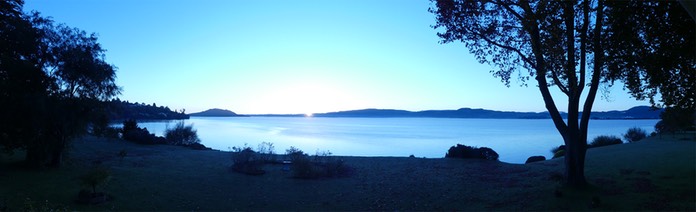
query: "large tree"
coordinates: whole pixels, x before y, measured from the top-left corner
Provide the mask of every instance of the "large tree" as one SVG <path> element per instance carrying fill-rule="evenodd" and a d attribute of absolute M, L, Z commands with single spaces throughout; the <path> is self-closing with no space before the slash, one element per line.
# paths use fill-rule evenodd
<path fill-rule="evenodd" d="M 3 108 L 0 112 L 4 120 L 0 127 L 0 145 L 7 149 L 25 148 L 26 152 L 26 162 L 35 166 L 46 164 L 54 166 L 60 165 L 63 153 L 70 140 L 86 132 L 88 125 L 102 106 L 102 102 L 118 94 L 120 89 L 115 83 L 115 67 L 105 62 L 104 51 L 93 33 L 89 35 L 81 30 L 63 25 L 55 25 L 52 20 L 42 17 L 37 11 L 26 15 L 21 10 L 24 3 L 20 0 L 0 2 L 0 31 L 2 47 L 0 55 L 0 104 Z"/>
<path fill-rule="evenodd" d="M 623 51 L 630 55 L 642 53 L 623 45 L 610 45 L 608 36 L 621 30 L 620 21 L 615 21 L 614 13 L 608 16 L 605 12 L 612 12 L 604 0 L 551 1 L 537 0 L 433 0 L 436 6 L 429 10 L 436 15 L 437 21 L 434 28 L 443 30 L 437 33 L 444 43 L 462 41 L 473 55 L 482 63 L 494 66 L 493 75 L 500 78 L 507 86 L 515 73 L 524 84 L 531 78 L 535 81 L 554 124 L 564 141 L 566 148 L 565 164 L 566 182 L 569 186 L 581 187 L 587 184 L 584 174 L 584 167 L 587 145 L 587 132 L 591 112 L 600 84 L 621 80 L 631 81 L 631 70 L 623 68 L 608 67 L 606 61 L 617 61 L 613 55 L 615 51 Z M 567 122 L 561 116 L 554 97 L 549 90 L 551 86 L 557 87 L 567 98 Z M 638 96 L 646 94 L 646 90 L 637 90 L 633 93 Z M 660 49 L 653 48 L 653 54 L 663 54 Z M 635 41 L 650 47 L 649 41 Z M 638 80 L 633 85 L 642 86 L 644 81 Z M 582 96 L 587 91 L 583 102 Z"/>

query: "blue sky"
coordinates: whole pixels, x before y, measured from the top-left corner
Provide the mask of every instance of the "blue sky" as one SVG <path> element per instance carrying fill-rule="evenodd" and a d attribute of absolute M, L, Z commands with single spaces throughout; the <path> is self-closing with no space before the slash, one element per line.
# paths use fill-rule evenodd
<path fill-rule="evenodd" d="M 521 87 L 517 81 L 512 81 L 510 89 L 489 73 L 491 66 L 478 64 L 461 42 L 441 45 L 434 29 L 429 27 L 435 23 L 434 15 L 428 13 L 429 1 L 378 0 L 284 1 L 261 0 L 257 1 L 210 0 L 198 1 L 152 0 L 26 0 L 25 11 L 36 10 L 60 23 L 98 34 L 100 42 L 107 51 L 106 60 L 118 67 L 118 84 L 124 88 L 120 99 L 136 102 L 154 103 L 192 112 L 213 108 L 223 108 L 244 114 L 281 113 L 314 113 L 369 108 L 384 108 L 414 110 L 472 108 L 480 108 L 509 111 L 545 111 L 541 96 L 533 81 L 528 87 Z M 609 90 L 608 99 L 598 98 L 594 107 L 596 111 L 621 110 L 648 103 L 634 100 L 618 85 Z M 556 100 L 562 111 L 567 107 L 565 98 L 557 92 Z"/>

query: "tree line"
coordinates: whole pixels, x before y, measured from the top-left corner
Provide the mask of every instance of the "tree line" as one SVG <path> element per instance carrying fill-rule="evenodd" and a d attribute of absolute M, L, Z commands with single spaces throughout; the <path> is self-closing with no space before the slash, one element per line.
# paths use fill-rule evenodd
<path fill-rule="evenodd" d="M 132 103 L 128 101 L 123 101 L 117 98 L 105 102 L 107 107 L 107 113 L 105 117 L 111 122 L 121 121 L 130 119 L 137 120 L 165 120 L 186 119 L 190 118 L 183 109 L 178 111 L 170 109 L 168 106 L 159 106 L 155 103 L 151 104 L 139 103 L 138 102 Z"/>

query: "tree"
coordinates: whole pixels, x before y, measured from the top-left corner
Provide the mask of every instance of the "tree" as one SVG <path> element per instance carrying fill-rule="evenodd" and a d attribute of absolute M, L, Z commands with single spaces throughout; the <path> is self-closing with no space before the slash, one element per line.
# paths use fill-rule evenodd
<path fill-rule="evenodd" d="M 115 83 L 115 68 L 104 61 L 104 51 L 99 44 L 94 34 L 87 35 L 84 31 L 62 25 L 54 25 L 52 20 L 43 17 L 37 12 L 26 14 L 22 13 L 23 2 L 18 0 L 0 2 L 1 32 L 0 71 L 0 103 L 3 107 L 3 124 L 0 125 L 1 145 L 7 149 L 26 148 L 26 160 L 30 165 L 39 166 L 47 162 L 54 167 L 60 165 L 65 148 L 70 140 L 86 132 L 89 123 L 93 122 L 97 112 L 104 106 L 101 102 L 118 94 L 121 90 Z"/>
<path fill-rule="evenodd" d="M 42 106 L 48 96 L 46 92 L 49 86 L 49 79 L 38 64 L 42 60 L 41 53 L 42 49 L 40 33 L 33 27 L 33 23 L 21 12 L 23 2 L 19 0 L 0 1 L 0 108 L 0 115 L 3 119 L 0 123 L 0 145 L 9 150 L 25 147 L 26 143 L 38 141 L 42 133 L 41 129 L 35 126 L 42 124 L 42 117 L 46 114 Z"/>
<path fill-rule="evenodd" d="M 536 82 L 546 107 L 565 144 L 566 185 L 578 187 L 585 186 L 584 165 L 587 146 L 587 130 L 592 109 L 600 83 L 612 83 L 618 80 L 624 82 L 630 93 L 639 99 L 647 97 L 652 100 L 658 91 L 662 93 L 662 101 L 667 105 L 679 105 L 692 108 L 694 100 L 694 40 L 693 21 L 687 21 L 688 15 L 677 2 L 610 1 L 600 0 L 557 1 L 501 0 L 473 1 L 461 0 L 433 0 L 436 6 L 429 11 L 436 15 L 437 21 L 433 28 L 445 30 L 437 33 L 444 43 L 462 41 L 479 62 L 497 67 L 491 72 L 509 86 L 511 78 L 516 72 L 524 85 L 532 77 Z M 561 117 L 554 98 L 548 88 L 555 85 L 568 99 L 568 117 L 566 122 Z M 586 88 L 590 88 L 583 103 L 581 97 Z M 583 114 L 578 115 L 581 102 Z"/>
<path fill-rule="evenodd" d="M 579 118 L 580 98 L 586 84 L 587 67 L 590 62 L 601 64 L 603 54 L 591 54 L 595 57 L 588 61 L 588 47 L 590 52 L 601 52 L 601 45 L 590 45 L 589 37 L 600 38 L 601 21 L 590 21 L 590 3 L 586 1 L 580 3 L 569 1 L 562 2 L 550 1 L 529 2 L 525 1 L 476 1 L 438 0 L 435 8 L 430 10 L 438 16 L 435 28 L 444 28 L 445 32 L 437 33 L 444 43 L 459 41 L 463 42 L 481 63 L 494 65 L 499 69 L 492 72 L 508 86 L 512 74 L 527 69 L 527 75 L 520 78 L 524 83 L 532 77 L 537 81 L 540 92 L 556 128 L 564 140 L 565 146 L 566 183 L 573 186 L 584 186 L 586 182 L 584 174 L 584 163 L 587 144 L 587 129 L 590 113 L 586 112 Z M 582 111 L 591 111 L 599 84 L 601 66 L 594 65 L 589 84 L 590 88 Z M 565 123 L 548 88 L 555 84 L 568 99 L 568 119 Z M 602 17 L 602 1 L 597 4 L 595 17 Z"/>
<path fill-rule="evenodd" d="M 609 4 L 602 0 L 555 1 L 503 0 L 471 1 L 463 0 L 433 0 L 436 6 L 429 11 L 436 15 L 437 21 L 433 28 L 445 30 L 437 33 L 444 43 L 462 41 L 480 63 L 493 65 L 497 68 L 491 72 L 509 86 L 512 75 L 516 72 L 524 85 L 531 77 L 535 80 L 554 124 L 565 144 L 565 154 L 566 184 L 577 187 L 585 186 L 584 166 L 587 144 L 587 130 L 592 109 L 600 83 L 607 83 L 622 79 L 637 98 L 646 93 L 644 88 L 657 85 L 652 91 L 659 89 L 669 95 L 676 91 L 681 94 L 674 98 L 693 102 L 693 87 L 685 86 L 693 83 L 693 61 L 694 56 L 684 55 L 680 52 L 665 56 L 665 52 L 678 47 L 666 46 L 657 47 L 660 43 L 671 42 L 674 38 L 656 44 L 651 42 L 662 38 L 662 30 L 675 30 L 673 34 L 684 36 L 694 36 L 693 31 L 683 31 L 680 24 L 669 18 L 680 9 L 669 5 L 668 10 L 658 11 L 668 3 L 645 3 L 655 8 L 640 10 L 634 6 L 621 11 L 621 3 Z M 549 90 L 554 85 L 568 98 L 568 122 L 564 121 Z M 630 17 L 661 17 L 666 14 L 665 18 L 648 21 L 644 19 L 635 19 L 631 25 L 624 25 L 620 16 L 635 11 L 646 12 Z M 655 64 L 635 55 L 645 53 L 647 57 L 665 61 Z M 675 70 L 692 73 L 688 75 L 672 74 L 662 78 L 658 76 Z M 686 83 L 669 88 L 670 79 L 676 78 Z M 625 38 L 619 33 L 627 31 L 634 33 L 628 37 L 634 39 L 626 42 L 619 41 Z M 587 86 L 588 90 L 582 106 L 583 114 L 579 115 L 581 97 Z M 646 72 L 654 78 L 636 80 L 634 76 L 643 76 Z M 672 104 L 671 96 L 667 98 L 663 95 L 665 102 Z M 630 44 L 642 47 L 637 49 L 628 49 Z M 668 63 L 674 63 L 664 69 L 659 67 Z M 694 48 L 692 43 L 682 48 Z M 676 45 L 689 44 L 677 41 Z M 644 31 L 632 30 L 631 26 Z M 652 98 L 654 93 L 646 92 Z M 631 1 L 628 5 L 639 4 Z M 674 23 L 662 26 L 665 22 Z M 693 25 L 686 24 L 686 29 Z M 674 56 L 685 56 L 674 58 L 668 59 Z M 639 70 L 631 67 L 644 68 Z"/>

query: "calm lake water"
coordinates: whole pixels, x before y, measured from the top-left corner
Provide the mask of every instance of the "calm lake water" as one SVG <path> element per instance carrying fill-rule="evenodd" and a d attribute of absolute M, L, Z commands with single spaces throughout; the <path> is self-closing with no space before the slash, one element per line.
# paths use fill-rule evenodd
<path fill-rule="evenodd" d="M 284 153 L 287 148 L 294 146 L 310 154 L 320 151 L 329 151 L 336 155 L 367 156 L 410 156 L 434 158 L 443 157 L 448 148 L 456 144 L 493 148 L 500 156 L 500 160 L 509 163 L 524 163 L 529 156 L 537 155 L 552 156 L 550 149 L 563 143 L 560 136 L 549 119 L 461 119 L 439 118 L 349 118 L 285 117 L 193 117 L 183 122 L 193 125 L 204 145 L 215 149 L 227 151 L 230 147 L 247 145 L 256 148 L 261 142 L 270 142 L 274 144 L 276 153 Z M 613 135 L 621 137 L 629 127 L 640 127 L 651 133 L 657 120 L 591 120 L 588 135 L 590 140 L 599 135 Z M 146 127 L 149 131 L 161 136 L 168 125 L 174 126 L 175 122 L 150 122 L 148 123 L 139 123 L 139 127 Z"/>

